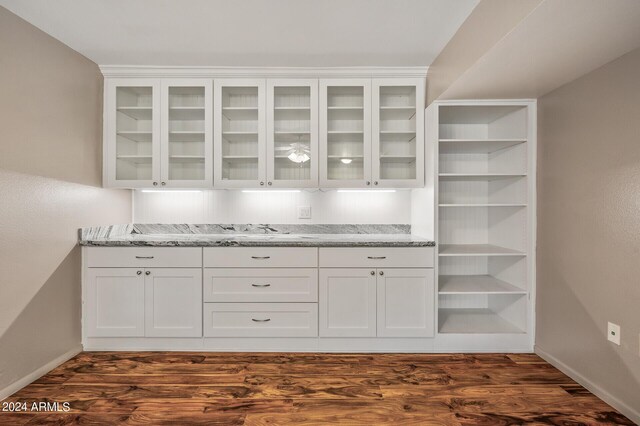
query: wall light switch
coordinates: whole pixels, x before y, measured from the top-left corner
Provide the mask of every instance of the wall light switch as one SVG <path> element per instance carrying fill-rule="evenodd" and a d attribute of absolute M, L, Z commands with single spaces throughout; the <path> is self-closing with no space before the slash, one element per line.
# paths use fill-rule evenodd
<path fill-rule="evenodd" d="M 299 206 L 298 209 L 298 218 L 301 219 L 310 219 L 311 217 L 311 207 L 309 206 Z"/>
<path fill-rule="evenodd" d="M 621 332 L 620 327 L 619 325 L 608 322 L 608 329 L 607 334 L 608 340 L 616 344 L 616 345 L 620 345 L 620 338 Z"/>

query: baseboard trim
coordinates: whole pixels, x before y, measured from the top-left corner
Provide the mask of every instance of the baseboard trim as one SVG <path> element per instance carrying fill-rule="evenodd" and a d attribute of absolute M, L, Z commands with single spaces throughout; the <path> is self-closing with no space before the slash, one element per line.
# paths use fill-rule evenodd
<path fill-rule="evenodd" d="M 54 359 L 18 380 L 3 389 L 0 389 L 0 402 L 24 387 L 38 379 L 63 363 L 67 361 L 79 353 L 83 351 L 83 345 L 79 344 L 68 351 Z"/>
<path fill-rule="evenodd" d="M 640 412 L 620 400 L 567 365 L 550 354 L 541 349 L 536 345 L 534 349 L 536 354 L 568 376 L 573 379 L 585 388 L 637 424 L 640 424 Z"/>

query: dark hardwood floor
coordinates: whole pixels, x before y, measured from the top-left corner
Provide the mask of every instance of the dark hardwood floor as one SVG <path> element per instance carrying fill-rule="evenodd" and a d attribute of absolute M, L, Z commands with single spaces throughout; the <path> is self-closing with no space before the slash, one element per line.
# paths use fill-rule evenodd
<path fill-rule="evenodd" d="M 334 354 L 238 353 L 106 352 L 86 352 L 80 354 L 9 398 L 4 402 L 26 402 L 30 408 L 33 402 L 69 402 L 69 413 L 0 413 L 0 425 L 37 424 L 114 424 L 301 425 L 356 424 L 379 425 L 516 425 L 525 424 L 548 425 L 613 424 L 633 425 L 633 423 L 536 355 L 482 354 Z"/>

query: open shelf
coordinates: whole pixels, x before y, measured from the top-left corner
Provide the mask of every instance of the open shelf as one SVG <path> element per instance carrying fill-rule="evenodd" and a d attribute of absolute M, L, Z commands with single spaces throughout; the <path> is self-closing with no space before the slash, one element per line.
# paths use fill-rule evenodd
<path fill-rule="evenodd" d="M 439 176 L 440 178 L 449 179 L 470 179 L 483 180 L 502 179 L 507 178 L 524 177 L 528 175 L 524 173 L 519 174 L 509 173 L 440 173 Z"/>
<path fill-rule="evenodd" d="M 471 207 L 498 207 L 517 208 L 526 207 L 526 204 L 505 204 L 507 203 L 502 204 L 498 203 L 490 204 L 480 204 L 469 203 L 465 204 L 439 204 L 439 207 L 444 208 L 448 208 Z"/>
<path fill-rule="evenodd" d="M 517 333 L 524 333 L 524 330 L 518 327 L 491 310 L 483 308 L 468 308 L 464 309 L 450 308 L 441 309 L 439 311 L 439 333 L 468 333 L 472 334 Z"/>
<path fill-rule="evenodd" d="M 453 153 L 486 154 L 491 153 L 527 142 L 526 139 L 440 139 L 439 152 L 445 154 Z"/>
<path fill-rule="evenodd" d="M 440 244 L 439 256 L 526 256 L 526 253 L 516 250 L 489 244 Z"/>
<path fill-rule="evenodd" d="M 494 277 L 490 275 L 440 275 L 438 280 L 439 282 L 439 294 L 447 294 L 451 295 L 462 294 L 526 294 L 527 291 Z"/>

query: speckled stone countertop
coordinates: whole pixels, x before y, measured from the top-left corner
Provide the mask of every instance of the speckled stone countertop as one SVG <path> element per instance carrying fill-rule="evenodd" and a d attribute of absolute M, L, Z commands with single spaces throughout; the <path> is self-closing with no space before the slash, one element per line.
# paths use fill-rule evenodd
<path fill-rule="evenodd" d="M 222 246 L 253 247 L 259 246 L 286 247 L 416 247 L 435 246 L 435 241 L 411 235 L 410 225 L 256 225 L 178 224 L 129 224 L 87 228 L 79 229 L 79 244 L 85 246 L 121 246 L 196 247 L 218 247 Z"/>

